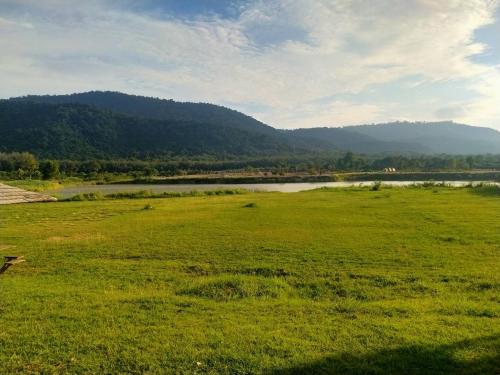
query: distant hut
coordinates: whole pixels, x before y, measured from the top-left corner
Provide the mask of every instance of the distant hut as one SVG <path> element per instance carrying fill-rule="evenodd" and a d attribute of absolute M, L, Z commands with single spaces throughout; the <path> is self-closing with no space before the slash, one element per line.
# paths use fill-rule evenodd
<path fill-rule="evenodd" d="M 0 183 L 0 204 L 28 203 L 37 202 L 46 202 L 57 201 L 57 199 L 48 195 L 27 191 L 22 189 L 6 185 Z"/>

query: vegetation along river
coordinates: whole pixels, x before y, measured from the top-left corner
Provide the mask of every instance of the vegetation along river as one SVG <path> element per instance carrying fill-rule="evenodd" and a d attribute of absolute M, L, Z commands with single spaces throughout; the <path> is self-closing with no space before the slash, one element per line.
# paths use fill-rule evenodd
<path fill-rule="evenodd" d="M 56 195 L 61 198 L 67 198 L 81 193 L 100 192 L 104 195 L 121 192 L 131 192 L 147 190 L 156 193 L 171 192 L 210 191 L 224 189 L 243 189 L 253 191 L 267 191 L 284 192 L 289 193 L 315 189 L 323 187 L 341 188 L 345 187 L 362 186 L 374 185 L 375 181 L 351 182 L 325 182 L 303 183 L 274 183 L 252 184 L 113 184 L 91 185 L 81 185 L 65 187 L 61 189 L 57 190 L 48 191 L 49 194 Z M 382 185 L 395 186 L 409 186 L 415 184 L 420 184 L 424 181 L 385 181 Z M 480 183 L 480 181 L 444 181 L 444 183 L 454 186 L 463 186 L 469 184 L 473 184 Z"/>

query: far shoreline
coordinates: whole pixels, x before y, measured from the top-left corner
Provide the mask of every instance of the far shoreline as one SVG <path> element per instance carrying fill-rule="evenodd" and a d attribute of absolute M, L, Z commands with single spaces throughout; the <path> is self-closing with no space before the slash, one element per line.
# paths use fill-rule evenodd
<path fill-rule="evenodd" d="M 144 177 L 127 180 L 108 182 L 101 182 L 104 184 L 170 184 L 174 185 L 181 184 L 253 184 L 327 182 L 355 182 L 378 181 L 431 181 L 435 182 L 448 181 L 500 181 L 500 171 L 490 171 L 433 172 L 363 172 L 333 173 L 317 175 L 301 175 L 297 174 L 279 175 L 245 175 L 236 173 L 196 175 L 168 177 Z"/>

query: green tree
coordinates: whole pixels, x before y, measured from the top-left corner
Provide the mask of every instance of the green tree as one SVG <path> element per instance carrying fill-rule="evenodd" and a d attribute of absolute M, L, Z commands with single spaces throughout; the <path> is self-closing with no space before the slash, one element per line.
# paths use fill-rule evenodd
<path fill-rule="evenodd" d="M 23 169 L 28 175 L 30 177 L 36 171 L 38 167 L 38 163 L 37 160 L 33 154 L 27 152 L 23 152 L 18 154 L 18 156 L 17 165 L 19 169 Z"/>
<path fill-rule="evenodd" d="M 60 171 L 59 170 L 59 163 L 56 161 L 50 160 L 46 160 L 40 164 L 40 171 L 42 174 L 43 179 L 51 179 L 59 176 Z"/>

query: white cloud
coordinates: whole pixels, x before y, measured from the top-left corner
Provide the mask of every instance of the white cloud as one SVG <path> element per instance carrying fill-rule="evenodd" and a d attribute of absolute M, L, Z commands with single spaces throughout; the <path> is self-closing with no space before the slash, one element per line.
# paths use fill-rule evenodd
<path fill-rule="evenodd" d="M 237 19 L 224 19 L 215 16 L 194 18 L 190 21 L 132 12 L 121 3 L 109 1 L 66 1 L 2 0 L 0 4 L 0 47 L 4 54 L 0 58 L 0 97 L 34 93 L 63 93 L 95 89 L 108 89 L 185 100 L 231 103 L 241 110 L 265 105 L 266 111 L 249 113 L 276 126 L 295 127 L 322 125 L 338 125 L 391 120 L 396 118 L 432 120 L 439 108 L 451 108 L 445 98 L 432 102 L 427 109 L 404 101 L 404 86 L 395 90 L 390 101 L 374 103 L 358 100 L 349 101 L 337 99 L 339 95 L 361 96 L 376 85 L 382 85 L 406 77 L 419 77 L 419 82 L 463 81 L 463 90 L 473 90 L 481 96 L 457 104 L 464 107 L 459 119 L 475 124 L 500 126 L 499 105 L 500 77 L 499 70 L 473 61 L 471 57 L 481 52 L 486 46 L 474 41 L 474 31 L 492 22 L 498 0 L 449 0 L 445 1 L 419 0 L 398 1 L 394 0 L 364 1 L 358 0 L 318 1 L 256 1 L 247 6 Z"/>
<path fill-rule="evenodd" d="M 302 127 L 332 126 L 345 125 L 352 125 L 372 123 L 375 119 L 386 118 L 389 120 L 395 120 L 386 116 L 386 108 L 382 109 L 376 105 L 370 104 L 354 104 L 349 102 L 338 100 L 334 100 L 323 106 L 313 105 L 314 104 L 304 105 L 300 111 L 289 113 L 278 113 L 271 116 L 270 118 L 273 123 L 285 123 L 292 122 L 298 124 Z"/>
<path fill-rule="evenodd" d="M 472 87 L 477 92 L 480 94 L 480 98 L 464 104 L 465 112 L 460 118 L 464 123 L 475 123 L 489 125 L 498 125 L 496 126 L 500 131 L 500 66 L 493 67 L 481 75 L 477 77 Z"/>

